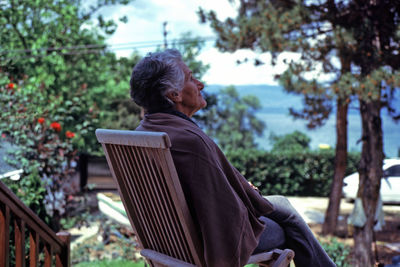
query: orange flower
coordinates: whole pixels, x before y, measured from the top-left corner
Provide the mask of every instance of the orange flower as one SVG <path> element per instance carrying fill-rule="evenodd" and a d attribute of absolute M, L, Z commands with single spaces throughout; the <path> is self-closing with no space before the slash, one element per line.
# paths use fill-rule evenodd
<path fill-rule="evenodd" d="M 74 133 L 70 131 L 66 131 L 65 135 L 66 135 L 67 138 L 71 138 L 75 137 L 75 133 Z"/>
<path fill-rule="evenodd" d="M 8 86 L 9 89 L 14 89 L 15 85 L 14 83 L 9 83 Z"/>
<path fill-rule="evenodd" d="M 38 120 L 38 123 L 43 124 L 45 120 L 43 117 L 39 117 L 41 118 L 38 118 L 37 122 Z"/>
<path fill-rule="evenodd" d="M 56 132 L 60 132 L 61 130 L 61 125 L 57 122 L 52 122 L 50 125 L 50 127 L 56 131 Z"/>

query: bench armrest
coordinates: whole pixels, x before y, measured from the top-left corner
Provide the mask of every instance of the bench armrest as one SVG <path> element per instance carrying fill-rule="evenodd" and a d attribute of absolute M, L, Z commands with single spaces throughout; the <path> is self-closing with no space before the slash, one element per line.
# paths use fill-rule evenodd
<path fill-rule="evenodd" d="M 196 266 L 189 263 L 183 261 L 169 256 L 150 249 L 144 249 L 140 251 L 140 254 L 144 257 L 152 261 L 153 262 L 160 264 L 161 266 L 172 267 L 194 267 Z"/>
<path fill-rule="evenodd" d="M 282 250 L 278 249 L 274 249 L 274 250 L 267 252 L 256 254 L 251 256 L 248 262 L 248 264 L 256 263 L 260 263 L 260 267 L 261 266 L 284 267 L 288 266 L 290 262 L 294 257 L 294 253 L 292 250 L 288 249 Z M 268 265 L 263 265 L 263 263 L 270 262 L 271 260 L 275 260 L 273 261 L 272 265 L 266 264 Z"/>

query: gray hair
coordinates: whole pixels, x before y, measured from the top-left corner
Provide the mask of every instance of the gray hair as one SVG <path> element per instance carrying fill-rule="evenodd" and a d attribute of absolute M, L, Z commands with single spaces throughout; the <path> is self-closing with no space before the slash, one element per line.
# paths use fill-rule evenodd
<path fill-rule="evenodd" d="M 130 94 L 133 101 L 144 108 L 148 111 L 155 111 L 174 107 L 174 103 L 165 95 L 171 91 L 180 91 L 183 89 L 185 77 L 182 67 L 183 62 L 182 57 L 179 51 L 175 49 L 168 49 L 162 52 L 150 53 L 136 64 L 132 72 L 130 82 Z"/>

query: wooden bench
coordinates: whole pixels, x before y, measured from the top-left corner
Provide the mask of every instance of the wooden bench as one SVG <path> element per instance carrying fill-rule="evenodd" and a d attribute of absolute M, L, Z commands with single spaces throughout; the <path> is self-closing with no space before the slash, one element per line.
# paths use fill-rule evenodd
<path fill-rule="evenodd" d="M 179 181 L 169 148 L 171 144 L 167 134 L 158 132 L 128 131 L 99 129 L 95 131 L 97 138 L 102 145 L 112 174 L 117 183 L 120 195 L 132 226 L 137 236 L 139 245 L 141 249 L 141 255 L 145 257 L 151 266 L 206 266 L 202 261 L 200 242 Z M 257 263 L 261 266 L 283 267 L 288 265 L 294 256 L 294 252 L 289 249 L 282 250 L 276 249 L 275 250 L 251 256 L 248 263 Z"/>

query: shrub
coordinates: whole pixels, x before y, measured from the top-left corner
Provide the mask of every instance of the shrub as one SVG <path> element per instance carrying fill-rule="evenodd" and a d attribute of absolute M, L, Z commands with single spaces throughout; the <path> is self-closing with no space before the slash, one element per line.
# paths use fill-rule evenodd
<path fill-rule="evenodd" d="M 279 135 L 271 134 L 270 138 L 271 142 L 272 140 L 273 146 L 271 150 L 273 152 L 278 152 L 285 151 L 289 152 L 292 151 L 299 152 L 310 149 L 309 148 L 309 143 L 311 142 L 311 138 L 305 134 L 299 131 L 295 131 L 292 133 L 280 136 Z"/>
<path fill-rule="evenodd" d="M 321 244 L 322 246 L 329 256 L 334 262 L 338 267 L 350 267 L 350 257 L 349 259 L 350 251 L 350 247 L 337 240 L 336 238 L 330 238 L 326 241 L 322 241 Z"/>
<path fill-rule="evenodd" d="M 228 152 L 227 156 L 234 166 L 265 195 L 279 194 L 297 196 L 313 196 L 328 197 L 330 192 L 334 169 L 334 150 L 329 150 L 313 151 L 307 150 L 303 152 L 270 152 L 254 149 L 240 149 Z M 356 167 L 359 160 L 359 153 L 349 153 L 348 160 L 348 166 L 346 175 L 356 171 Z"/>
<path fill-rule="evenodd" d="M 72 143 L 79 138 L 76 129 L 64 129 L 65 122 L 70 119 L 68 115 L 69 111 L 65 111 L 65 105 L 72 109 L 77 108 L 72 103 L 66 103 L 59 98 L 47 98 L 45 94 L 40 94 L 41 90 L 33 90 L 41 87 L 33 81 L 22 81 L 18 84 L 10 82 L 3 75 L 0 79 L 0 107 L 2 111 L 0 125 L 1 137 L 18 145 L 18 150 L 8 152 L 14 155 L 15 161 L 8 163 L 16 165 L 24 171 L 19 182 L 6 181 L 8 185 L 22 201 L 50 224 L 57 231 L 60 227 L 59 222 L 60 216 L 64 214 L 66 200 L 63 186 L 73 170 L 73 162 L 76 152 Z"/>

